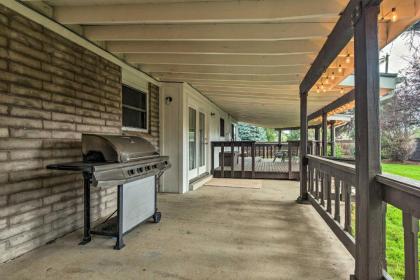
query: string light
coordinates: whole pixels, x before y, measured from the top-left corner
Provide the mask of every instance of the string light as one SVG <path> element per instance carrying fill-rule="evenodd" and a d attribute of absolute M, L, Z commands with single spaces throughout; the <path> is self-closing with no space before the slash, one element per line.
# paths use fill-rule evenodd
<path fill-rule="evenodd" d="M 351 62 L 350 55 L 348 52 L 346 58 L 345 62 L 348 64 Z"/>
<path fill-rule="evenodd" d="M 344 93 L 344 89 L 342 87 L 340 90 L 341 95 L 342 94 Z"/>
<path fill-rule="evenodd" d="M 318 85 L 317 88 L 316 92 L 319 94 L 320 93 L 320 89 Z"/>
<path fill-rule="evenodd" d="M 335 80 L 335 74 L 333 71 L 331 75 L 331 80 Z"/>
<path fill-rule="evenodd" d="M 341 64 L 339 64 L 338 68 L 338 72 L 340 73 L 344 72 L 343 71 Z"/>
<path fill-rule="evenodd" d="M 398 18 L 395 6 L 393 9 L 392 7 L 391 14 L 391 20 L 392 22 L 396 22 Z"/>
<path fill-rule="evenodd" d="M 326 91 L 325 87 L 323 90 L 324 94 Z"/>
<path fill-rule="evenodd" d="M 327 84 L 328 86 L 329 82 L 329 77 L 327 76 L 325 80 L 325 84 Z"/>

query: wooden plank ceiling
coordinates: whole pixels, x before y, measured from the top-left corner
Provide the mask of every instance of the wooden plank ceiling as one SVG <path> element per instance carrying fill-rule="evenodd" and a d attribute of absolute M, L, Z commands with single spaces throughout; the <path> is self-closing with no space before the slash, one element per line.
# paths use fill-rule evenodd
<path fill-rule="evenodd" d="M 25 2 L 49 15 L 57 21 L 76 29 L 89 39 L 97 43 L 160 81 L 188 82 L 215 103 L 238 120 L 268 127 L 291 127 L 299 125 L 299 101 L 298 86 L 337 21 L 339 14 L 347 4 L 349 0 L 205 0 L 56 0 L 42 1 L 26 0 Z M 336 99 L 352 88 L 338 86 L 339 82 L 353 72 L 353 48 L 351 43 L 330 66 L 323 77 L 309 95 L 308 113 L 312 113 Z M 418 17 L 419 0 L 383 0 L 380 21 L 380 46 L 384 46 L 399 34 Z M 398 19 L 393 23 L 391 9 L 397 7 Z"/>

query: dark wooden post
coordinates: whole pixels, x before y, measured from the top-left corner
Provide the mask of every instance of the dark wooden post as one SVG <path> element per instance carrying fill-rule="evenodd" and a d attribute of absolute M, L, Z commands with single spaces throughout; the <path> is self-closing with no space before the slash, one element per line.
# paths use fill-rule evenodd
<path fill-rule="evenodd" d="M 320 147 L 319 143 L 320 137 L 320 127 L 318 126 L 316 127 L 315 128 L 315 150 L 314 154 L 316 155 L 320 155 Z"/>
<path fill-rule="evenodd" d="M 325 112 L 323 112 L 322 117 L 322 151 L 321 155 L 323 156 L 327 156 L 327 113 Z"/>
<path fill-rule="evenodd" d="M 330 134 L 331 150 L 331 156 L 334 157 L 335 157 L 335 121 L 331 121 L 330 124 Z"/>
<path fill-rule="evenodd" d="M 356 6 L 353 19 L 355 23 L 354 32 L 355 66 L 355 117 L 356 139 L 356 180 L 357 184 L 356 201 L 356 264 L 355 275 L 357 280 L 372 279 L 382 279 L 382 271 L 384 267 L 385 249 L 384 221 L 385 207 L 382 198 L 380 185 L 376 182 L 375 177 L 380 171 L 380 145 L 379 122 L 379 78 L 378 25 L 379 1 L 372 1 L 368 6 Z"/>
<path fill-rule="evenodd" d="M 307 153 L 308 131 L 307 107 L 307 98 L 308 92 L 301 92 L 300 95 L 300 195 L 297 200 L 300 203 L 306 203 L 310 201 L 308 201 L 307 168 L 307 159 L 306 157 Z M 289 154 L 289 159 L 291 158 Z"/>
<path fill-rule="evenodd" d="M 282 131 L 280 128 L 278 131 L 278 140 L 279 146 L 281 144 L 282 132 Z"/>

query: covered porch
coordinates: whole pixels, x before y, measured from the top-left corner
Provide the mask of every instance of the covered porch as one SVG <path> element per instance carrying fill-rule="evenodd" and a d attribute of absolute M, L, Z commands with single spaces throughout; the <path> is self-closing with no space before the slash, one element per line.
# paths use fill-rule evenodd
<path fill-rule="evenodd" d="M 0 265 L 1 279 L 89 278 L 222 279 L 391 279 L 386 271 L 385 222 L 386 205 L 391 204 L 403 211 L 405 279 L 418 280 L 418 219 L 420 215 L 420 186 L 418 182 L 380 174 L 379 108 L 380 86 L 378 51 L 420 18 L 419 0 L 322 0 L 318 1 L 268 0 L 224 1 L 164 0 L 20 1 L 4 0 L 0 8 L 1 75 L 0 164 L 0 253 L 1 261 L 10 261 Z M 112 251 L 113 240 L 96 237 L 85 246 L 77 246 L 82 224 L 98 223 L 112 215 L 121 202 L 123 187 L 92 190 L 92 206 L 82 207 L 87 197 L 80 174 L 53 173 L 45 168 L 48 164 L 81 159 L 81 134 L 100 133 L 140 136 L 149 139 L 161 154 L 169 156 L 172 166 L 156 184 L 163 218 L 161 224 L 143 224 L 125 237 L 126 247 L 120 251 Z M 253 142 L 235 141 L 232 125 L 237 120 L 279 129 L 299 127 L 300 139 L 293 153 L 289 142 L 286 160 L 270 161 L 265 145 L 262 153 Z M 328 116 L 347 108 L 355 108 L 356 158 L 354 164 L 340 162 L 328 157 Z M 261 181 L 262 188 L 204 186 L 196 191 L 190 183 L 205 176 L 257 179 L 268 174 L 289 180 Z M 317 126 L 316 140 L 309 142 L 308 128 Z M 340 83 L 353 73 L 356 77 L 351 85 Z M 133 91 L 135 98 L 126 97 Z"/>
<path fill-rule="evenodd" d="M 41 279 L 186 279 L 346 279 L 353 270 L 354 260 L 334 235 L 313 208 L 294 203 L 299 191 L 299 182 L 284 181 L 258 180 L 262 185 L 261 189 L 219 187 L 205 186 L 196 191 L 185 194 L 162 194 L 159 198 L 160 209 L 165 215 L 165 221 L 159 224 L 147 223 L 136 229 L 125 238 L 126 247 L 121 251 L 112 250 L 114 243 L 111 239 L 97 238 L 87 246 L 77 246 L 82 231 L 77 231 L 67 236 L 13 261 L 0 266 L 0 274 L 4 280 Z"/>

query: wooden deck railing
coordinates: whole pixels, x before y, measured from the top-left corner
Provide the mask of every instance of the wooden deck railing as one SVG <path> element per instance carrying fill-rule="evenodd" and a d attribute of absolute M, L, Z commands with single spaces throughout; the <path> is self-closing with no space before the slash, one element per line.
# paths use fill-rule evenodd
<path fill-rule="evenodd" d="M 239 148 L 239 155 L 241 162 L 241 178 L 245 178 L 245 155 L 251 156 L 251 178 L 255 178 L 255 149 L 256 141 L 215 141 L 211 143 L 211 174 L 214 174 L 215 166 L 215 148 L 220 146 L 220 153 L 219 157 L 221 177 L 224 178 L 226 177 L 235 178 L 235 171 L 234 167 L 236 163 L 234 161 L 238 159 L 234 157 L 235 152 L 235 148 Z M 225 148 L 229 149 L 230 157 L 230 161 L 228 165 L 231 167 L 227 175 L 225 169 L 226 162 L 225 161 Z"/>
<path fill-rule="evenodd" d="M 298 179 L 298 170 L 294 170 L 293 161 L 298 155 L 299 141 L 291 141 L 279 144 L 277 143 L 257 143 L 254 141 L 215 141 L 211 143 L 211 172 L 215 177 L 228 178 L 252 178 L 281 179 Z M 264 161 L 263 165 L 261 159 L 258 162 L 258 171 L 257 168 L 256 158 L 269 159 L 273 159 L 273 162 Z M 284 157 L 279 157 L 276 163 L 274 159 L 280 151 L 284 152 Z M 218 152 L 218 166 L 217 163 L 216 156 Z M 267 166 L 267 170 L 263 169 Z M 281 174 L 274 174 L 276 173 L 283 173 Z"/>
<path fill-rule="evenodd" d="M 308 183 L 309 199 L 314 207 L 344 245 L 351 254 L 355 257 L 355 240 L 353 236 L 352 221 L 352 206 L 358 207 L 355 198 L 357 194 L 356 177 L 356 170 L 353 164 L 346 163 L 311 155 L 307 155 L 308 165 Z M 380 184 L 382 193 L 383 201 L 396 207 L 402 210 L 402 214 L 404 237 L 405 279 L 414 280 L 419 280 L 418 265 L 418 235 L 419 229 L 418 220 L 420 217 L 420 182 L 402 177 L 385 174 L 376 175 L 376 180 Z M 384 279 L 392 279 L 385 271 L 384 273 Z M 345 213 L 341 213 L 343 204 Z M 344 220 L 341 218 L 344 214 Z"/>

